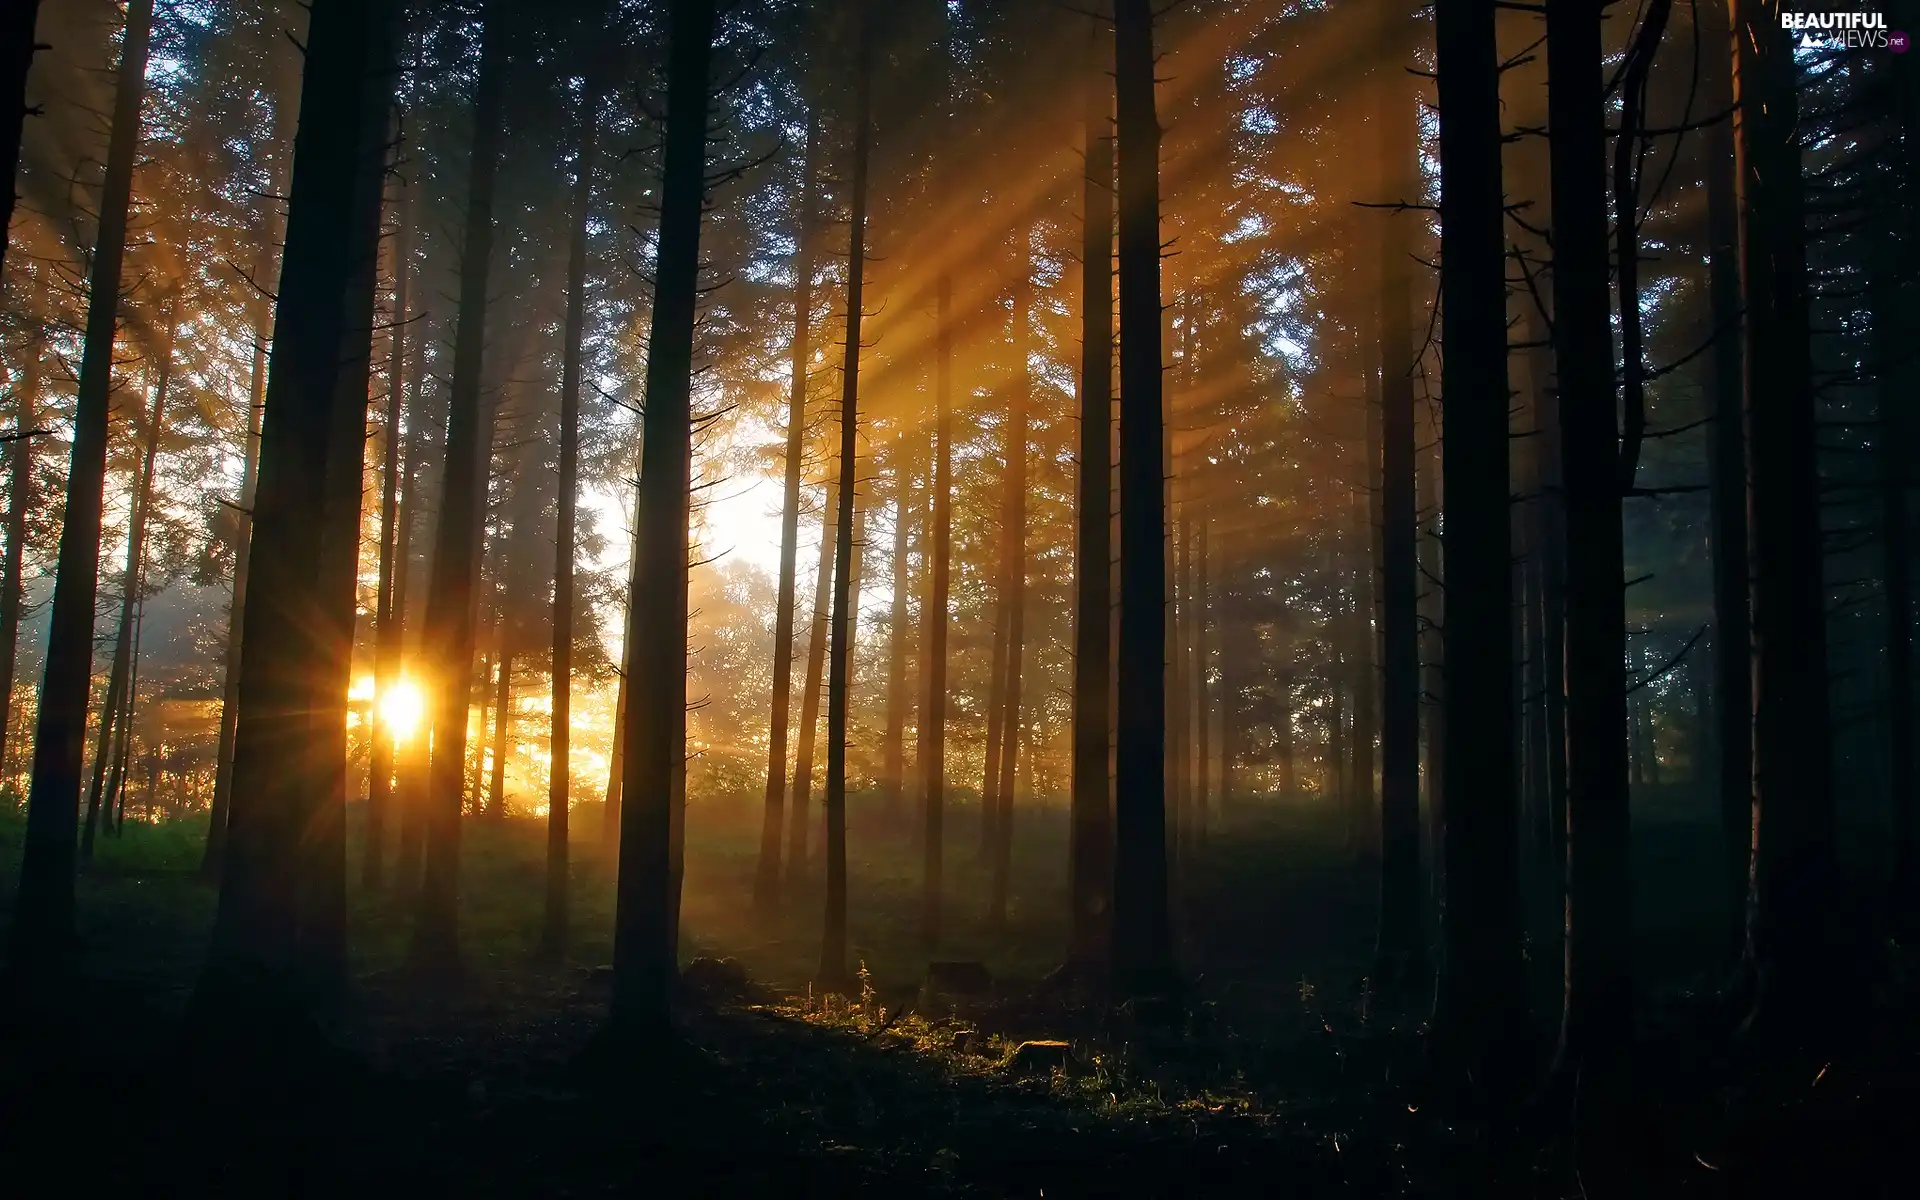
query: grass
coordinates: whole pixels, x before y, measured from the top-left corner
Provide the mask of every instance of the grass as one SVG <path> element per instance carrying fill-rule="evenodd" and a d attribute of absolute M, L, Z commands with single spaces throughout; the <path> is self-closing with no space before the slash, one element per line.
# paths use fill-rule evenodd
<path fill-rule="evenodd" d="M 200 825 L 128 825 L 125 837 L 105 839 L 79 890 L 84 1000 L 58 1032 L 57 1070 L 0 1069 L 0 1144 L 10 1162 L 59 1161 L 109 1190 L 339 1194 L 423 1188 L 447 1195 L 566 1195 L 675 1186 L 700 1194 L 1042 1195 L 1466 1195 L 1487 1158 L 1473 1131 L 1428 1116 L 1419 1090 L 1421 1003 L 1394 1006 L 1364 987 L 1375 904 L 1373 884 L 1351 864 L 1335 822 L 1304 803 L 1249 806 L 1179 865 L 1179 951 L 1197 1000 L 1169 1026 L 1146 1011 L 1113 1013 L 1037 985 L 1064 948 L 1065 822 L 1056 810 L 1020 813 L 1007 928 L 995 932 L 984 920 L 988 881 L 964 807 L 949 828 L 948 958 L 983 960 L 999 982 L 992 998 L 920 1001 L 918 851 L 856 797 L 850 838 L 851 958 L 867 988 L 854 1001 L 809 994 L 819 955 L 819 881 L 804 877 L 770 923 L 748 911 L 757 836 L 749 807 L 706 806 L 690 813 L 682 958 L 731 956 L 751 980 L 741 987 L 704 968 L 681 1005 L 682 1051 L 633 1073 L 591 1070 L 581 1055 L 604 1016 L 612 905 L 611 878 L 591 840 L 575 845 L 572 952 L 564 965 L 535 962 L 543 881 L 544 830 L 533 820 L 469 821 L 464 842 L 461 920 L 467 975 L 455 993 L 420 992 L 401 969 L 410 922 L 393 896 L 352 892 L 353 991 L 327 1060 L 274 1088 L 239 1095 L 198 1085 L 173 1033 L 203 952 L 214 892 L 197 878 Z M 1676 994 L 1709 958 L 1719 919 L 1703 858 L 1712 830 L 1664 820 L 1645 824 L 1638 849 L 1649 986 Z M 1669 1040 L 1647 1050 L 1667 1092 L 1670 1131 L 1638 1152 L 1652 1194 L 1726 1195 L 1749 1162 L 1699 1063 Z M 10 893 L 22 826 L 17 809 L 0 808 L 0 888 Z M 1029 1071 L 1016 1047 L 1043 1038 L 1069 1043 L 1064 1061 Z M 1549 1157 L 1519 1188 L 1557 1196 L 1568 1182 Z M 1550 995 L 1551 956 L 1535 948 L 1535 975 Z M 580 809 L 575 829 L 598 830 L 598 812 Z"/>

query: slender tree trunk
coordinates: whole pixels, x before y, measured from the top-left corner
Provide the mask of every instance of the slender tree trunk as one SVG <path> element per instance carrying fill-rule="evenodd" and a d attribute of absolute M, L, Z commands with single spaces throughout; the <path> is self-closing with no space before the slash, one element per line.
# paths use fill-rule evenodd
<path fill-rule="evenodd" d="M 1212 700 L 1210 652 L 1208 634 L 1211 600 L 1211 590 L 1208 546 L 1210 522 L 1204 516 L 1199 521 L 1195 554 L 1195 585 L 1192 636 L 1194 647 L 1192 676 L 1194 692 L 1195 779 L 1194 812 L 1195 831 L 1202 846 L 1206 842 L 1209 820 L 1212 749 L 1211 728 Z"/>
<path fill-rule="evenodd" d="M 105 802 L 105 814 L 102 819 L 102 829 L 118 838 L 123 832 L 126 797 L 132 748 L 131 730 L 137 696 L 140 641 L 144 625 L 144 599 L 137 598 L 135 603 L 128 668 L 127 687 L 117 722 L 117 733 L 112 754 L 113 765 Z M 136 574 L 136 596 L 144 583 L 144 555 Z"/>
<path fill-rule="evenodd" d="M 330 586 L 327 526 L 338 530 L 343 511 L 328 501 L 343 483 L 342 449 L 360 450 L 365 414 L 365 378 L 359 375 L 358 416 L 352 413 L 350 336 L 359 311 L 371 312 L 371 275 L 400 7 L 389 0 L 332 0 L 314 7 L 308 28 L 300 126 L 296 135 L 284 264 L 276 303 L 275 334 L 267 384 L 236 718 L 234 776 L 218 912 L 194 1008 L 200 1029 L 222 1038 L 269 1032 L 311 1003 L 293 970 L 314 958 L 311 824 L 325 802 L 315 796 L 345 772 L 325 760 L 332 747 L 317 736 L 328 723 L 345 734 L 345 688 L 328 695 L 337 665 L 326 663 L 328 631 L 351 627 L 351 591 L 345 613 L 322 611 L 341 597 Z"/>
<path fill-rule="evenodd" d="M 1137 994 L 1168 990 L 1175 976 L 1167 880 L 1165 769 L 1165 574 L 1160 325 L 1159 128 L 1155 113 L 1152 9 L 1149 0 L 1115 0 L 1115 22 L 1119 232 L 1121 551 L 1118 748 L 1112 965 L 1116 991 Z"/>
<path fill-rule="evenodd" d="M 1726 909 L 1725 964 L 1737 964 L 1744 953 L 1752 828 L 1753 724 L 1751 640 L 1749 619 L 1746 451 L 1741 402 L 1744 391 L 1739 201 L 1733 121 L 1718 121 L 1703 131 L 1710 256 L 1709 292 L 1714 332 L 1709 372 L 1713 418 L 1708 446 L 1713 603 L 1714 782 L 1724 847 L 1723 893 Z M 1729 112 L 1733 103 L 1731 65 L 1734 49 L 1726 4 L 1706 4 L 1695 10 L 1700 43 L 1702 104 L 1715 112 Z"/>
<path fill-rule="evenodd" d="M 1565 595 L 1568 806 L 1565 1003 L 1556 1066 L 1580 1084 L 1582 1122 L 1610 1120 L 1632 1018 L 1633 994 L 1628 846 L 1628 702 L 1624 661 L 1626 639 L 1620 457 L 1609 311 L 1605 141 L 1601 12 L 1574 0 L 1552 0 L 1547 9 L 1554 247 L 1553 298 L 1563 497 L 1568 543 L 1580 549 L 1568 557 Z"/>
<path fill-rule="evenodd" d="M 7 184 L 0 192 L 0 263 L 4 263 L 4 250 L 15 202 L 13 181 L 17 178 L 24 119 L 30 111 L 26 101 L 26 83 L 37 46 L 35 31 L 40 0 L 13 0 L 0 15 L 0 103 L 11 109 L 0 118 L 0 169 L 5 169 Z"/>
<path fill-rule="evenodd" d="M 489 449 L 480 394 L 493 233 L 494 192 L 502 129 L 502 90 L 506 53 L 505 9 L 491 0 L 484 9 L 469 175 L 441 501 L 429 585 L 423 643 L 432 737 L 427 785 L 424 860 L 411 952 L 416 968 L 441 975 L 457 970 L 461 800 L 470 709 L 475 597 L 480 573 L 478 530 L 483 521 Z"/>
<path fill-rule="evenodd" d="M 1027 564 L 1026 525 L 1027 457 L 1029 450 L 1031 264 L 1024 243 L 1018 256 L 1021 278 L 1017 281 L 1013 307 L 1013 341 L 1017 363 L 1011 406 L 1007 461 L 1009 480 L 1003 526 L 1006 571 L 1003 581 L 1008 622 L 1006 657 L 1006 708 L 996 790 L 998 805 L 994 819 L 989 924 L 994 929 L 1004 929 L 1010 881 L 1013 806 L 1022 726 L 1022 678 Z"/>
<path fill-rule="evenodd" d="M 871 46 L 873 13 L 865 2 L 857 4 L 854 19 L 858 25 L 854 112 L 855 136 L 851 185 L 851 222 L 839 453 L 838 504 L 834 519 L 837 526 L 828 692 L 826 786 L 826 895 L 822 949 L 815 987 L 844 993 L 851 984 L 847 966 L 846 758 L 852 641 L 858 595 L 854 575 L 860 546 L 854 525 L 859 371 L 867 194 L 871 133 Z"/>
<path fill-rule="evenodd" d="M 650 1039 L 666 1032 L 676 963 L 678 899 L 673 850 L 675 775 L 684 765 L 688 506 L 691 460 L 691 393 L 711 53 L 715 24 L 713 0 L 672 0 L 668 8 L 668 90 L 655 297 L 649 343 L 638 511 L 640 545 L 636 577 L 648 585 L 634 587 L 629 601 L 628 656 L 632 677 L 621 829 L 610 1029 L 619 1039 Z"/>
<path fill-rule="evenodd" d="M 489 767 L 490 775 L 485 814 L 496 819 L 505 816 L 505 766 L 511 742 L 511 678 L 513 659 L 510 646 L 511 626 L 506 614 L 502 614 L 496 625 L 499 650 L 494 705 L 494 733 Z"/>
<path fill-rule="evenodd" d="M 936 281 L 935 350 L 935 440 L 927 598 L 923 607 L 927 683 L 916 756 L 922 773 L 923 823 L 923 886 L 921 931 L 924 947 L 930 951 L 941 944 L 943 903 L 945 731 L 947 714 L 947 652 L 952 530 L 951 277 L 943 273 Z"/>
<path fill-rule="evenodd" d="M 1006 447 L 1005 471 L 1002 487 L 999 563 L 996 575 L 991 667 L 986 712 L 986 742 L 980 790 L 979 840 L 975 853 L 979 862 L 990 865 L 996 839 L 995 826 L 999 813 L 998 780 L 1002 756 L 1006 704 L 1008 631 L 1011 622 L 1007 582 L 1009 575 L 1008 554 L 1013 530 L 1006 524 L 1013 497 L 1012 445 Z"/>
<path fill-rule="evenodd" d="M 802 697 L 794 785 L 789 814 L 787 876 L 790 884 L 797 884 L 806 874 L 809 853 L 809 812 L 821 693 L 825 674 L 833 570 L 836 552 L 837 528 L 835 516 L 839 506 L 839 483 L 837 474 L 829 479 L 823 511 L 822 539 L 816 578 L 814 611 Z"/>
<path fill-rule="evenodd" d="M 397 552 L 403 551 L 398 528 L 402 438 L 400 429 L 406 385 L 405 377 L 412 200 L 412 187 L 403 180 L 399 185 L 398 210 L 392 252 L 394 288 L 387 373 L 388 393 L 383 425 L 383 460 L 379 559 L 375 608 L 376 634 L 374 685 L 365 840 L 363 848 L 362 885 L 375 892 L 383 886 L 386 834 L 395 760 L 395 743 L 392 731 L 381 717 L 381 701 L 397 681 L 404 616 L 393 603 Z"/>
<path fill-rule="evenodd" d="M 175 319 L 169 302 L 163 354 L 158 370 L 140 464 L 136 472 L 129 503 L 128 539 L 123 588 L 107 691 L 98 730 L 80 849 L 82 861 L 90 861 L 94 852 L 96 826 L 104 821 L 110 825 L 113 811 L 112 791 L 106 788 L 108 769 L 118 761 L 118 741 L 128 688 L 135 611 L 139 603 L 140 564 L 144 561 L 145 527 L 152 494 L 155 465 L 165 418 L 167 394 L 171 377 Z"/>
<path fill-rule="evenodd" d="M 1506 312 L 1498 66 L 1492 0 L 1461 0 L 1435 10 L 1440 127 L 1443 339 L 1444 346 L 1447 605 L 1443 632 L 1447 673 L 1444 964 L 1434 1026 L 1451 1063 L 1485 1099 L 1499 1106 L 1514 1098 L 1524 1059 L 1515 1046 L 1515 1033 L 1524 1027 L 1525 1003 L 1518 896 L 1514 783 Z"/>
<path fill-rule="evenodd" d="M 1789 1043 L 1825 1035 L 1824 998 L 1835 994 L 1833 945 L 1842 932 L 1833 915 L 1836 862 L 1823 570 L 1818 494 L 1816 404 L 1811 378 L 1802 182 L 1798 137 L 1797 72 L 1790 35 L 1779 26 L 1770 5 L 1740 0 L 1735 9 L 1735 111 L 1742 205 L 1743 280 L 1748 333 L 1745 383 L 1754 706 L 1753 867 L 1746 959 L 1758 984 L 1752 1020 Z"/>
<path fill-rule="evenodd" d="M 42 272 L 32 313 L 33 331 L 21 354 L 18 378 L 15 387 L 15 431 L 22 435 L 13 443 L 9 473 L 9 503 L 5 523 L 6 552 L 0 563 L 0 776 L 6 773 L 12 742 L 13 695 L 24 593 L 23 578 L 27 546 L 26 515 L 38 504 L 34 476 L 33 438 L 24 435 L 35 427 L 38 397 L 42 386 L 47 329 L 41 318 L 47 293 L 46 274 Z"/>
<path fill-rule="evenodd" d="M 1380 914 L 1374 975 L 1385 991 L 1406 990 L 1424 976 L 1424 936 L 1419 888 L 1421 845 L 1419 788 L 1421 687 L 1414 372 L 1417 367 L 1413 330 L 1412 241 L 1409 213 L 1389 215 L 1380 252 L 1380 314 L 1378 323 L 1381 399 L 1381 809 Z M 1389 76 L 1382 78 L 1380 112 L 1385 201 L 1413 201 L 1418 194 L 1418 128 L 1414 98 L 1397 74 L 1412 37 L 1404 12 L 1387 27 Z"/>
<path fill-rule="evenodd" d="M 546 890 L 541 946 L 543 956 L 555 962 L 565 957 L 569 922 L 569 821 L 571 762 L 572 665 L 581 381 L 588 236 L 603 80 L 597 71 L 589 76 L 582 100 L 568 261 L 560 421 L 558 503 L 553 574 L 550 723 Z"/>
<path fill-rule="evenodd" d="M 1107 75 L 1111 54 L 1105 22 L 1094 20 L 1089 41 L 1091 62 L 1083 69 L 1085 162 L 1082 262 L 1082 356 L 1079 381 L 1079 436 L 1076 491 L 1074 657 L 1072 688 L 1072 768 L 1069 859 L 1071 918 L 1068 963 L 1090 969 L 1104 964 L 1107 953 L 1112 881 L 1111 685 L 1113 388 L 1113 181 L 1112 88 Z"/>
<path fill-rule="evenodd" d="M 308 990 L 328 1004 L 337 999 L 347 980 L 346 880 L 347 876 L 346 809 L 350 787 L 346 719 L 355 641 L 366 456 L 365 449 L 371 373 L 382 202 L 394 87 L 393 43 L 389 42 L 369 79 L 380 83 L 363 101 L 367 131 L 355 175 L 347 258 L 354 271 L 348 282 L 346 318 L 339 352 L 341 364 L 327 436 L 316 582 L 319 605 L 317 660 L 310 675 L 309 742 L 321 759 L 304 796 L 309 809 L 302 815 L 300 879 L 305 889 L 299 919 L 300 966 Z"/>
<path fill-rule="evenodd" d="M 97 589 L 112 368 L 129 203 L 153 13 L 153 0 L 130 0 L 123 40 L 89 283 L 89 303 L 75 411 L 70 468 L 35 735 L 27 820 L 11 936 L 11 966 L 22 981 L 50 980 L 65 973 L 73 941 L 75 837 L 92 663 L 92 630 Z"/>
<path fill-rule="evenodd" d="M 894 442 L 892 469 L 894 492 L 894 525 L 890 572 L 893 594 L 890 612 L 885 727 L 881 786 L 885 821 L 890 829 L 897 830 L 903 826 L 905 759 L 904 735 L 908 697 L 907 664 L 910 575 L 908 569 L 910 513 L 913 464 L 907 453 L 910 433 L 903 429 Z"/>
<path fill-rule="evenodd" d="M 781 836 L 785 813 L 795 611 L 797 537 L 811 339 L 813 273 L 812 242 L 813 207 L 818 173 L 816 149 L 819 133 L 818 108 L 810 108 L 802 157 L 802 179 L 795 244 L 794 329 L 791 344 L 787 440 L 783 495 L 781 552 L 775 627 L 770 732 L 760 855 L 755 884 L 755 909 L 764 916 L 772 912 L 778 901 L 781 878 Z M 804 799 L 796 796 L 796 807 L 804 807 Z"/>
<path fill-rule="evenodd" d="M 615 714 L 609 758 L 609 770 L 603 814 L 602 849 L 609 862 L 616 862 L 621 824 L 621 799 L 625 771 L 626 729 L 629 707 L 630 648 L 623 644 L 620 674 L 616 697 Z M 629 597 L 642 579 L 640 572 L 640 524 L 636 511 L 630 548 L 628 589 Z"/>

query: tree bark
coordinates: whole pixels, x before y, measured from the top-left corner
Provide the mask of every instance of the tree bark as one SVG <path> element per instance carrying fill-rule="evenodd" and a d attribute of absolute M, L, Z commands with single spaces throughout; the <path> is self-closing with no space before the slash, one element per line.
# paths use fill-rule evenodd
<path fill-rule="evenodd" d="M 913 463 L 908 454 L 910 431 L 903 429 L 894 440 L 891 468 L 894 496 L 894 529 L 889 571 L 893 594 L 890 608 L 885 726 L 881 785 L 884 820 L 890 829 L 898 830 L 903 825 L 905 762 L 904 734 L 908 701 L 907 661 L 910 578 L 908 568 L 910 515 Z"/>
<path fill-rule="evenodd" d="M 755 910 L 765 917 L 777 906 L 781 880 L 781 837 L 785 813 L 795 613 L 797 538 L 811 344 L 812 296 L 814 266 L 812 252 L 814 198 L 818 179 L 817 145 L 819 134 L 818 106 L 810 107 L 802 156 L 802 181 L 796 223 L 794 270 L 794 328 L 791 344 L 786 455 L 783 485 L 782 534 L 776 611 L 769 747 L 760 853 L 755 883 Z"/>
<path fill-rule="evenodd" d="M 165 319 L 167 326 L 141 458 L 130 495 L 128 537 L 122 594 L 106 695 L 99 724 L 80 846 L 81 861 L 93 859 L 96 825 L 112 823 L 113 794 L 106 786 L 109 768 L 119 761 L 119 739 L 126 710 L 135 611 L 139 603 L 139 584 L 145 548 L 145 528 L 152 494 L 155 465 L 164 422 L 171 373 L 174 336 L 177 327 L 172 300 L 168 301 Z"/>
<path fill-rule="evenodd" d="M 568 260 L 559 443 L 559 488 L 553 575 L 550 726 L 546 882 L 541 948 L 544 957 L 557 962 L 565 957 L 569 922 L 569 821 L 571 760 L 572 666 L 581 383 L 587 273 L 587 245 L 603 81 L 598 71 L 589 74 L 582 100 Z"/>
<path fill-rule="evenodd" d="M 404 617 L 394 604 L 394 585 L 400 537 L 398 527 L 402 437 L 401 423 L 406 384 L 405 376 L 412 199 L 411 184 L 403 180 L 398 186 L 398 210 L 392 251 L 394 289 L 387 373 L 388 392 L 383 424 L 383 455 L 379 559 L 375 607 L 376 635 L 374 683 L 365 839 L 363 847 L 362 886 L 377 892 L 383 885 L 388 811 L 391 805 L 395 744 L 391 729 L 381 717 L 381 701 L 397 681 Z"/>
<path fill-rule="evenodd" d="M 923 885 L 921 930 L 924 947 L 931 952 L 939 946 L 942 933 L 944 838 L 944 788 L 948 619 L 952 522 L 951 277 L 943 272 L 936 281 L 935 350 L 935 441 L 928 593 L 923 609 L 927 687 L 915 757 L 922 771 L 923 824 Z"/>
<path fill-rule="evenodd" d="M 1739 0 L 1734 11 L 1736 137 L 1740 168 L 1744 294 L 1748 333 L 1745 381 L 1754 709 L 1753 860 L 1746 960 L 1757 986 L 1750 1021 L 1791 1045 L 1827 1032 L 1821 1006 L 1835 993 L 1833 945 L 1842 932 L 1833 913 L 1836 858 L 1823 570 L 1816 456 L 1816 400 L 1812 389 L 1796 69 L 1791 36 L 1779 26 L 1769 5 Z"/>
<path fill-rule="evenodd" d="M 1025 533 L 1030 390 L 1031 266 L 1023 237 L 1018 258 L 1021 277 L 1015 284 L 1012 333 L 1017 365 L 1011 405 L 1007 463 L 1009 482 L 1004 522 L 1005 574 L 1003 578 L 1008 624 L 1006 655 L 1006 709 L 996 791 L 998 805 L 994 820 L 989 926 L 997 931 L 1005 927 L 1010 875 L 1013 806 L 1022 726 L 1022 675 L 1026 597 L 1027 550 Z"/>
<path fill-rule="evenodd" d="M 796 886 L 805 875 L 810 851 L 809 812 L 821 693 L 826 667 L 833 568 L 836 554 L 839 483 L 837 474 L 829 478 L 822 518 L 822 540 L 817 567 L 814 610 L 802 696 L 793 791 L 789 814 L 787 880 Z"/>
<path fill-rule="evenodd" d="M 360 378 L 358 418 L 350 423 L 348 339 L 360 305 L 370 306 L 372 238 L 368 235 L 364 197 L 370 188 L 376 200 L 384 153 L 400 7 L 389 0 L 334 0 L 314 5 L 309 25 L 299 128 L 295 138 L 286 244 L 266 392 L 236 719 L 234 779 L 218 910 L 194 1008 L 199 1027 L 222 1038 L 281 1029 L 311 1001 L 294 973 L 312 948 L 304 910 L 315 898 L 307 876 L 315 864 L 304 843 L 320 804 L 315 797 L 337 775 L 316 735 L 316 723 L 333 723 L 345 735 L 345 686 L 336 697 L 321 694 L 329 676 L 327 631 L 350 626 L 351 612 L 324 612 L 339 596 L 328 587 L 326 528 L 342 515 L 327 503 L 345 471 L 328 478 L 343 426 L 351 424 L 355 451 L 364 426 L 365 380 Z"/>
<path fill-rule="evenodd" d="M 1112 90 L 1106 69 L 1111 56 L 1105 22 L 1094 20 L 1089 41 L 1091 61 L 1083 70 L 1085 165 L 1082 261 L 1082 357 L 1079 381 L 1079 435 L 1076 483 L 1074 655 L 1072 687 L 1072 767 L 1069 860 L 1071 919 L 1068 962 L 1089 967 L 1106 962 L 1112 881 L 1112 789 L 1110 725 L 1112 570 L 1113 356 L 1113 175 Z"/>
<path fill-rule="evenodd" d="M 1709 372 L 1713 420 L 1708 444 L 1713 604 L 1713 785 L 1717 796 L 1724 852 L 1723 885 L 1726 918 L 1723 964 L 1736 965 L 1744 953 L 1752 828 L 1753 722 L 1751 639 L 1749 615 L 1746 450 L 1741 406 L 1744 389 L 1740 229 L 1734 122 L 1730 118 L 1713 124 L 1703 131 L 1710 262 L 1709 293 L 1714 333 Z M 1732 107 L 1731 61 L 1735 52 L 1726 4 L 1707 4 L 1696 9 L 1701 52 L 1702 105 L 1710 112 L 1729 112 Z"/>
<path fill-rule="evenodd" d="M 691 460 L 691 394 L 711 54 L 715 27 L 714 0 L 672 0 L 668 8 L 668 88 L 655 295 L 647 366 L 642 467 L 638 495 L 639 567 L 629 604 L 628 655 L 632 679 L 623 790 L 610 1032 L 625 1040 L 658 1038 L 667 1031 L 677 943 L 678 879 L 673 868 L 675 776 L 684 765 L 688 506 Z"/>
<path fill-rule="evenodd" d="M 91 672 L 112 370 L 128 212 L 153 14 L 153 0 L 130 0 L 116 83 L 98 225 L 89 278 L 89 302 L 75 410 L 66 499 L 36 725 L 27 819 L 10 941 L 12 970 L 24 983 L 54 982 L 70 964 L 74 926 L 75 837 Z"/>
<path fill-rule="evenodd" d="M 1523 1061 L 1514 1034 L 1524 1027 L 1525 1005 L 1517 874 L 1512 669 L 1506 304 L 1498 66 L 1492 0 L 1461 0 L 1435 9 L 1440 146 L 1445 425 L 1443 451 L 1446 497 L 1446 611 L 1443 632 L 1447 670 L 1444 962 L 1435 1017 L 1436 1036 L 1452 1069 L 1486 1101 L 1502 1107 L 1516 1096 Z"/>
<path fill-rule="evenodd" d="M 1152 10 L 1149 0 L 1115 0 L 1115 28 L 1119 232 L 1121 552 L 1118 743 L 1112 967 L 1115 990 L 1125 995 L 1164 992 L 1175 985 L 1166 842 L 1165 570 L 1162 477 L 1163 426 L 1160 335 L 1159 128 L 1155 112 Z"/>
<path fill-rule="evenodd" d="M 417 970 L 446 975 L 458 969 L 458 889 L 462 796 L 470 709 L 476 597 L 480 564 L 479 529 L 483 521 L 489 449 L 480 395 L 493 234 L 493 204 L 502 128 L 502 90 L 506 53 L 505 8 L 492 0 L 484 8 L 464 230 L 441 501 L 428 593 L 422 646 L 432 731 L 427 786 L 424 861 L 410 955 Z"/>
<path fill-rule="evenodd" d="M 6 773 L 12 739 L 13 697 L 24 592 L 23 578 L 27 546 L 27 515 L 37 503 L 34 475 L 33 438 L 21 435 L 13 444 L 9 472 L 9 504 L 5 522 L 5 557 L 0 563 L 0 774 Z M 22 352 L 15 392 L 15 433 L 24 434 L 35 427 L 37 402 L 44 378 L 46 326 L 41 319 L 47 292 L 46 275 L 42 272 L 32 313 L 35 328 Z"/>
<path fill-rule="evenodd" d="M 1582 1123 L 1608 1120 L 1614 1108 L 1633 1012 L 1629 861 L 1628 712 L 1621 448 L 1616 416 L 1610 306 L 1601 11 L 1576 0 L 1552 0 L 1547 9 L 1554 271 L 1552 276 L 1563 501 L 1568 543 L 1580 549 L 1567 557 L 1565 596 L 1565 661 L 1568 831 L 1566 873 L 1565 993 L 1556 1069 L 1580 1087 Z"/>
<path fill-rule="evenodd" d="M 1212 707 L 1210 675 L 1211 669 L 1208 630 L 1211 596 L 1208 544 L 1210 522 L 1203 516 L 1199 518 L 1194 556 L 1194 597 L 1191 633 L 1193 644 L 1193 667 L 1191 676 L 1194 696 L 1194 828 L 1199 844 L 1204 846 L 1208 834 L 1212 746 L 1210 726 Z"/>
<path fill-rule="evenodd" d="M 31 112 L 26 102 L 26 83 L 37 46 L 35 32 L 40 0 L 12 0 L 0 16 L 0 102 L 12 109 L 0 121 L 0 169 L 5 169 L 7 184 L 0 192 L 0 265 L 4 264 L 4 254 L 16 197 L 13 181 L 17 179 L 24 119 Z"/>
<path fill-rule="evenodd" d="M 845 993 L 851 982 L 847 967 L 846 763 L 851 655 L 857 595 L 855 576 L 859 548 L 854 525 L 859 374 L 865 238 L 871 130 L 872 10 L 864 0 L 856 0 L 854 19 L 858 25 L 855 75 L 853 160 L 846 326 L 840 420 L 838 504 L 828 692 L 826 785 L 826 891 L 821 958 L 815 981 L 817 989 Z"/>
<path fill-rule="evenodd" d="M 1421 686 L 1414 375 L 1417 365 L 1412 326 L 1413 303 L 1411 214 L 1393 213 L 1385 225 L 1380 255 L 1380 313 L 1377 325 L 1381 396 L 1381 800 L 1380 917 L 1375 953 L 1375 976 L 1384 991 L 1405 990 L 1424 976 L 1424 946 L 1419 889 L 1421 846 L 1419 784 Z M 1382 78 L 1379 114 L 1386 202 L 1412 202 L 1419 193 L 1417 117 L 1414 98 L 1398 75 L 1402 58 L 1413 39 L 1403 12 L 1386 28 L 1388 76 Z"/>

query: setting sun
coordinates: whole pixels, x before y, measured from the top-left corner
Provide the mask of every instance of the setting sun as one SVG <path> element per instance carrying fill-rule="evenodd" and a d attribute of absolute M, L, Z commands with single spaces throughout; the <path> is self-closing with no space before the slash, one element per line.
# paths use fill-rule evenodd
<path fill-rule="evenodd" d="M 378 701 L 379 719 L 396 742 L 403 742 L 412 736 L 424 717 L 425 701 L 423 693 L 415 682 L 404 676 L 387 688 Z"/>

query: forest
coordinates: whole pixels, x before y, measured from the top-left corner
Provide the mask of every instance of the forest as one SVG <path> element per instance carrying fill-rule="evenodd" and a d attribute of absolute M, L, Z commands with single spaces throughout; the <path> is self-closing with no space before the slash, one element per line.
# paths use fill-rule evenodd
<path fill-rule="evenodd" d="M 1911 1194 L 1906 1145 L 1920 1117 L 1920 866 L 1912 532 L 1920 456 L 1920 69 L 1912 0 L 1111 0 L 0 0 L 0 631 L 0 1157 L 21 1193 L 206 1194 L 1587 1197 Z"/>

